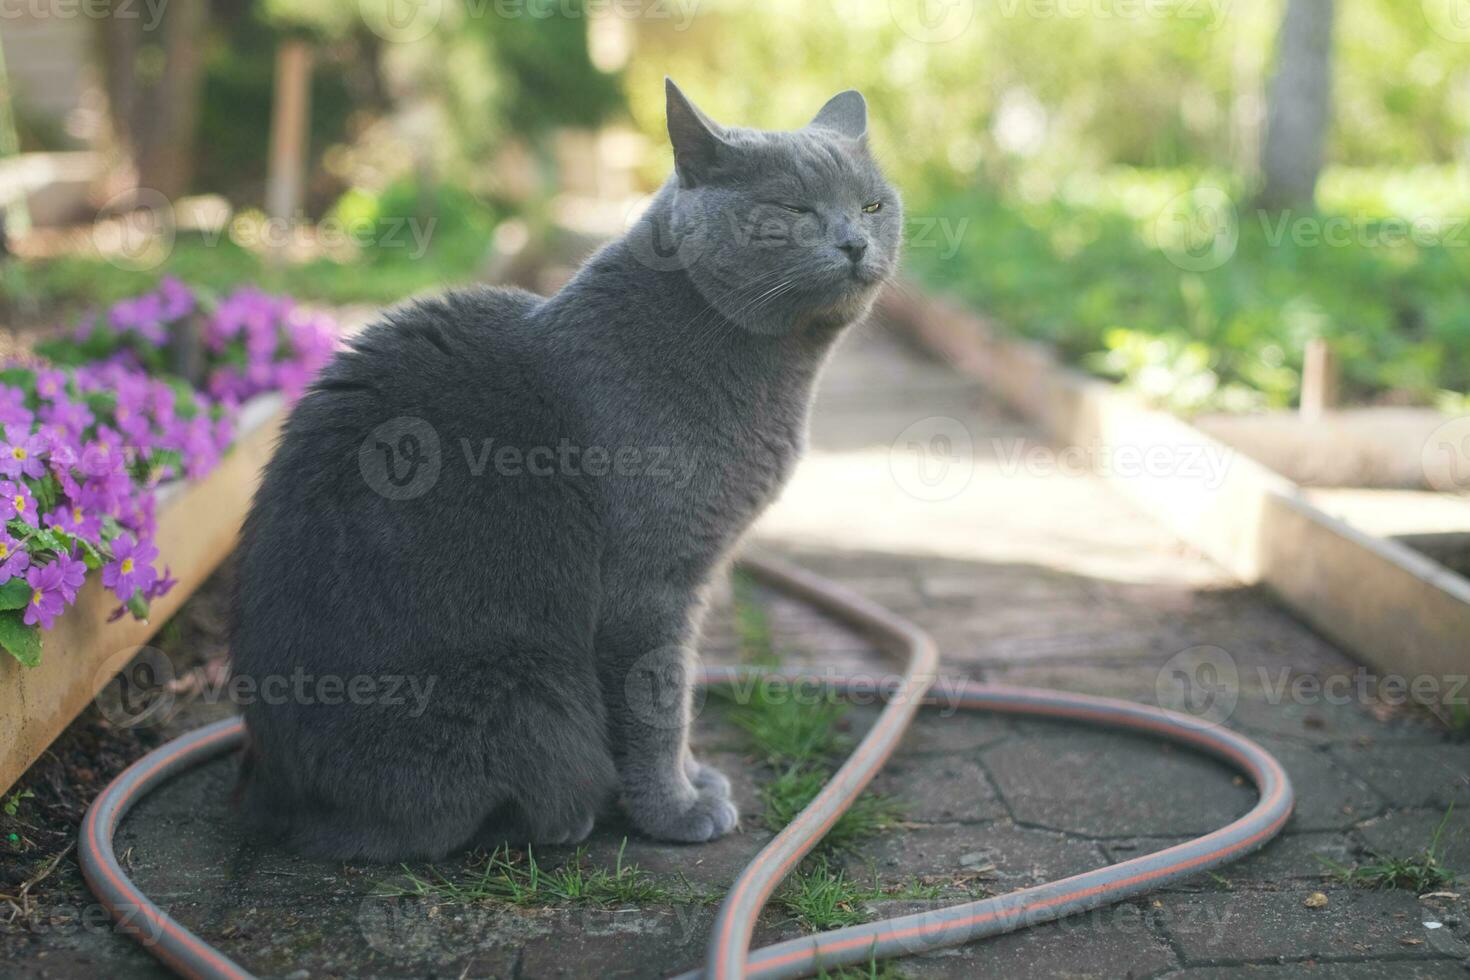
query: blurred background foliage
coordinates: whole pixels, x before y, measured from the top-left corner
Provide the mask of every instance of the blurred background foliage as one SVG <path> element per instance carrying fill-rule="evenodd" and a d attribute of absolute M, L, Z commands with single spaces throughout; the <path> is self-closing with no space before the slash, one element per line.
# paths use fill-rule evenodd
<path fill-rule="evenodd" d="M 166 268 L 121 272 L 82 255 L 62 256 L 9 275 L 13 288 L 80 297 L 127 291 L 135 279 L 183 271 L 216 283 L 245 277 L 327 300 L 380 302 L 484 274 L 510 221 L 539 234 L 566 217 L 568 195 L 607 197 L 614 232 L 626 199 L 655 187 L 668 171 L 661 78 L 668 73 L 716 120 L 775 128 L 800 127 L 833 92 L 855 86 L 869 98 L 875 146 L 909 203 L 909 273 L 932 288 L 954 292 L 1019 332 L 1054 344 L 1074 363 L 1126 381 L 1182 411 L 1290 406 L 1297 399 L 1304 342 L 1327 337 L 1343 362 L 1349 397 L 1363 403 L 1462 404 L 1470 377 L 1470 33 L 1445 20 L 1438 0 L 1354 0 L 1335 4 L 1325 165 L 1313 198 L 1284 213 L 1257 209 L 1262 151 L 1287 2 L 1333 6 L 1330 0 L 987 0 L 938 6 L 968 16 L 958 30 L 924 21 L 924 0 L 422 0 L 407 30 L 384 24 L 396 0 L 212 0 L 206 32 L 191 192 L 224 195 L 238 224 L 263 208 L 275 51 L 284 37 L 307 38 L 315 51 L 305 217 L 375 222 L 407 214 L 435 224 L 426 253 L 365 247 L 348 254 L 266 266 L 250 248 L 202 244 L 183 232 Z M 1340 241 L 1323 243 L 1323 227 L 1341 229 Z M 34 145 L 44 126 L 20 127 Z"/>

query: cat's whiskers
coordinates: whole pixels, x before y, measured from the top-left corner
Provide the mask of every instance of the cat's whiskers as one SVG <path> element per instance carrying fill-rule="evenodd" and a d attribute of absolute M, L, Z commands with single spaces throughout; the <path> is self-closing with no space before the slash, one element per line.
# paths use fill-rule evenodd
<path fill-rule="evenodd" d="M 747 297 L 754 295 L 773 281 L 788 275 L 787 270 L 783 269 L 771 270 L 736 286 L 723 296 L 719 304 L 707 301 L 707 308 L 691 321 L 686 329 L 691 333 L 711 325 L 720 317 L 735 319 L 725 309 L 743 305 L 748 302 Z"/>

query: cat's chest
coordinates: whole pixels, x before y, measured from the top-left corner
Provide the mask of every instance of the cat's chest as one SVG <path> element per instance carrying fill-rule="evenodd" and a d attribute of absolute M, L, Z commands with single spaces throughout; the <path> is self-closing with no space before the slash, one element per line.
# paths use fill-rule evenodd
<path fill-rule="evenodd" d="M 716 562 L 776 497 L 798 463 L 806 442 L 806 419 L 804 411 L 775 411 L 768 405 L 759 419 L 727 417 L 712 425 L 691 415 L 645 434 L 666 465 L 620 482 L 613 504 L 610 549 L 612 555 L 638 554 L 645 566 L 638 571 L 666 577 L 672 569 L 682 570 L 673 576 L 697 578 Z"/>

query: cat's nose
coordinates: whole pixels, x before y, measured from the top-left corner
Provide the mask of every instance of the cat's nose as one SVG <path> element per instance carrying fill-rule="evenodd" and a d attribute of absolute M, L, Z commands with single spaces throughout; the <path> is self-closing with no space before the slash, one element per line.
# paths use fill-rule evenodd
<path fill-rule="evenodd" d="M 855 265 L 862 261 L 868 246 L 867 240 L 859 236 L 855 236 L 839 243 L 838 248 L 847 255 L 850 261 Z"/>

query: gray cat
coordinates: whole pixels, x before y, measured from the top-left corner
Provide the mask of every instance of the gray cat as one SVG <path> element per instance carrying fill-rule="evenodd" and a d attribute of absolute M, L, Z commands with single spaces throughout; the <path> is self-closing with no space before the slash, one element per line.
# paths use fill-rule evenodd
<path fill-rule="evenodd" d="M 250 738 L 240 783 L 245 815 L 257 829 L 309 854 L 342 859 L 434 858 L 467 846 L 504 841 L 556 844 L 582 840 L 615 794 L 640 832 L 669 841 L 708 842 L 737 824 L 726 777 L 692 757 L 688 742 L 692 656 L 709 580 L 749 525 L 776 495 L 801 453 L 815 378 L 841 330 L 864 316 L 898 260 L 902 206 L 867 150 L 865 100 L 854 90 L 836 95 L 802 131 L 769 132 L 715 125 L 668 82 L 667 112 L 676 170 L 628 234 L 600 250 L 555 297 L 491 288 L 458 291 L 391 311 L 339 354 L 292 412 L 243 533 L 233 653 Z"/>

